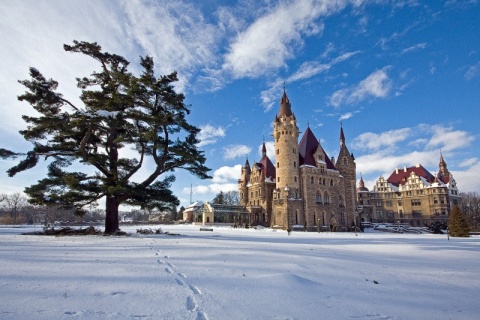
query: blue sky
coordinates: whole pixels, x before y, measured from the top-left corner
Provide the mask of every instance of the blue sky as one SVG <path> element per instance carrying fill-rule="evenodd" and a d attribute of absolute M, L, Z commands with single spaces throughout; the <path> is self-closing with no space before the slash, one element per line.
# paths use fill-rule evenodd
<path fill-rule="evenodd" d="M 480 144 L 479 140 L 480 98 L 480 4 L 478 0 L 387 1 L 335 0 L 260 1 L 256 0 L 223 1 L 4 1 L 0 2 L 0 69 L 1 147 L 26 151 L 31 146 L 17 132 L 26 126 L 20 115 L 32 113 L 32 107 L 15 99 L 25 90 L 16 80 L 28 78 L 28 66 L 36 67 L 47 77 L 60 81 L 59 90 L 65 97 L 78 102 L 79 93 L 74 78 L 86 76 L 99 67 L 91 59 L 63 51 L 63 43 L 71 44 L 73 40 L 97 42 L 107 51 L 127 57 L 132 72 L 139 72 L 139 55 L 153 55 L 159 75 L 177 70 L 180 79 L 176 90 L 186 93 L 186 103 L 191 104 L 190 122 L 202 129 L 200 148 L 205 151 L 213 180 L 199 180 L 185 172 L 176 172 L 177 179 L 172 188 L 184 206 L 189 204 L 191 185 L 194 200 L 210 200 L 220 191 L 236 190 L 241 166 L 248 156 L 250 163 L 261 158 L 260 148 L 264 139 L 268 150 L 273 150 L 272 124 L 285 85 L 301 132 L 309 125 L 330 157 L 338 155 L 340 122 L 343 124 L 347 145 L 356 158 L 358 179 L 362 175 L 369 189 L 380 175 L 387 177 L 396 169 L 420 163 L 433 173 L 437 171 L 441 151 L 462 192 L 480 192 Z M 15 163 L 3 160 L 0 164 L 0 193 L 20 192 L 46 174 L 45 164 L 9 179 L 4 171 Z M 274 153 L 267 151 L 273 162 Z"/>

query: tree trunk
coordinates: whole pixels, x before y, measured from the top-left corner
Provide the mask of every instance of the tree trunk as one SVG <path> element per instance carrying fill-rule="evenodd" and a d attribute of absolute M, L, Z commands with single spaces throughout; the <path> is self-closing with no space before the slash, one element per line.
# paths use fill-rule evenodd
<path fill-rule="evenodd" d="M 117 232 L 119 229 L 119 218 L 118 214 L 119 202 L 117 198 L 111 196 L 107 196 L 106 202 L 106 206 L 105 229 L 105 234 L 111 234 Z"/>

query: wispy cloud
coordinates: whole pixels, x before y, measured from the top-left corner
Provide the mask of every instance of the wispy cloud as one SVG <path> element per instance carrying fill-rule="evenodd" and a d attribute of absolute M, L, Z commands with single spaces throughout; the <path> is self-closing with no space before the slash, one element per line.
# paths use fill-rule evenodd
<path fill-rule="evenodd" d="M 211 183 L 207 184 L 197 185 L 192 188 L 193 193 L 202 195 L 210 193 L 215 194 L 221 191 L 225 192 L 230 191 L 238 190 L 238 186 L 237 181 L 240 177 L 241 171 L 241 166 L 242 165 L 238 164 L 234 166 L 223 166 L 219 168 L 214 171 L 213 176 Z M 185 194 L 189 194 L 191 190 L 190 191 L 190 187 L 186 187 L 181 190 Z"/>
<path fill-rule="evenodd" d="M 245 157 L 251 152 L 251 148 L 245 145 L 229 145 L 223 148 L 223 158 L 227 160 L 235 159 L 236 158 L 241 157 Z"/>
<path fill-rule="evenodd" d="M 398 142 L 404 141 L 408 139 L 412 133 L 412 128 L 401 128 L 403 129 L 390 130 L 385 132 L 379 133 L 375 133 L 369 132 L 363 133 L 356 137 L 352 142 L 352 147 L 361 150 L 370 150 L 374 151 L 385 148 L 390 148 L 395 147 Z"/>
<path fill-rule="evenodd" d="M 480 76 L 480 61 L 475 64 L 471 66 L 469 66 L 464 76 L 468 80 L 470 80 L 478 76 Z"/>
<path fill-rule="evenodd" d="M 198 147 L 216 143 L 219 138 L 222 138 L 226 136 L 225 129 L 221 126 L 215 127 L 209 124 L 206 125 L 202 126 L 200 126 L 200 133 L 198 134 L 198 138 L 201 142 L 197 145 L 200 146 Z"/>
<path fill-rule="evenodd" d="M 350 87 L 335 91 L 329 99 L 330 105 L 337 107 L 357 103 L 369 98 L 386 98 L 389 94 L 392 88 L 392 82 L 387 73 L 391 66 L 387 66 L 374 72 L 359 83 Z"/>
<path fill-rule="evenodd" d="M 359 5 L 364 1 L 350 1 L 346 0 L 330 1 L 308 0 L 297 0 L 286 2 L 280 2 L 252 23 L 232 41 L 226 54 L 222 70 L 230 71 L 234 78 L 250 77 L 254 78 L 275 70 L 286 67 L 286 61 L 294 57 L 295 53 L 302 48 L 305 38 L 322 32 L 324 27 L 319 18 L 341 11 L 350 3 L 354 5 Z"/>
<path fill-rule="evenodd" d="M 298 81 L 306 80 L 330 69 L 337 64 L 346 60 L 361 52 L 359 51 L 355 51 L 353 52 L 346 52 L 326 62 L 314 61 L 309 61 L 305 62 L 291 75 L 284 79 L 277 79 L 273 82 L 271 82 L 268 89 L 261 92 L 261 97 L 265 112 L 269 111 L 273 106 L 275 101 L 278 97 L 278 94 L 285 83 L 291 84 Z M 332 49 L 331 48 L 327 48 L 326 52 Z M 323 57 L 326 57 L 324 53 Z"/>
<path fill-rule="evenodd" d="M 339 119 L 339 121 L 346 120 L 352 117 L 353 115 L 353 113 L 352 112 L 348 112 L 346 113 L 341 115 Z"/>
<path fill-rule="evenodd" d="M 418 50 L 425 49 L 427 47 L 427 43 L 418 43 L 402 50 L 399 55 L 401 55 L 412 52 Z"/>

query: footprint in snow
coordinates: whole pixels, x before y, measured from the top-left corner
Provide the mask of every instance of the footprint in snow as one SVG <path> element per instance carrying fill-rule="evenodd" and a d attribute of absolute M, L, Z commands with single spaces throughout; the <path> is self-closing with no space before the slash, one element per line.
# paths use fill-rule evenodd
<path fill-rule="evenodd" d="M 200 295 L 202 294 L 200 289 L 198 287 L 191 285 L 189 285 L 190 290 L 195 294 Z"/>
<path fill-rule="evenodd" d="M 192 311 L 196 310 L 197 306 L 197 304 L 194 298 L 190 296 L 186 298 L 188 299 L 187 300 L 185 306 L 187 310 Z"/>

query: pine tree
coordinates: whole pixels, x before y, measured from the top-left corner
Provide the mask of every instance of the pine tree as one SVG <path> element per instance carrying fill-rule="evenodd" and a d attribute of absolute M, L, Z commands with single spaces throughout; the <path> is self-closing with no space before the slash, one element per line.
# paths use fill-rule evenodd
<path fill-rule="evenodd" d="M 221 193 L 218 193 L 212 201 L 213 204 L 225 204 L 225 202 L 224 195 L 222 191 L 219 192 Z"/>
<path fill-rule="evenodd" d="M 452 210 L 449 216 L 448 226 L 449 230 L 449 235 L 453 237 L 469 237 L 470 228 L 462 212 L 459 207 L 455 205 Z"/>
<path fill-rule="evenodd" d="M 41 116 L 24 115 L 23 119 L 28 123 L 28 128 L 20 132 L 25 139 L 33 143 L 33 148 L 20 163 L 7 171 L 10 176 L 34 167 L 41 157 L 50 160 L 47 177 L 25 189 L 33 204 L 61 204 L 65 207 L 75 208 L 80 214 L 89 205 L 102 198 L 106 199 L 106 210 L 105 233 L 113 233 L 119 230 L 118 209 L 120 204 L 163 210 L 178 205 L 179 201 L 169 188 L 175 178 L 172 172 L 176 169 L 185 169 L 202 179 L 209 178 L 203 152 L 197 149 L 199 129 L 187 123 L 185 116 L 191 111 L 184 103 L 184 96 L 175 92 L 172 83 L 178 80 L 176 73 L 155 77 L 153 59 L 148 56 L 140 58 L 143 71 L 139 77 L 132 75 L 127 69 L 129 62 L 121 56 L 104 52 L 98 44 L 74 41 L 74 45 L 63 45 L 67 52 L 82 53 L 98 61 L 101 68 L 89 77 L 77 78 L 77 85 L 82 90 L 80 98 L 84 105 L 76 106 L 56 91 L 58 83 L 51 79 L 47 80 L 36 68 L 30 68 L 31 80 L 18 81 L 29 90 L 17 98 L 30 104 Z M 155 166 L 146 178 L 137 177 L 141 167 L 145 165 L 148 157 Z M 70 172 L 65 169 L 74 164 L 76 170 L 80 164 L 90 167 L 84 172 Z M 0 149 L 0 156 L 13 158 L 21 154 Z M 124 150 L 129 150 L 127 154 L 136 153 L 128 159 Z"/>

